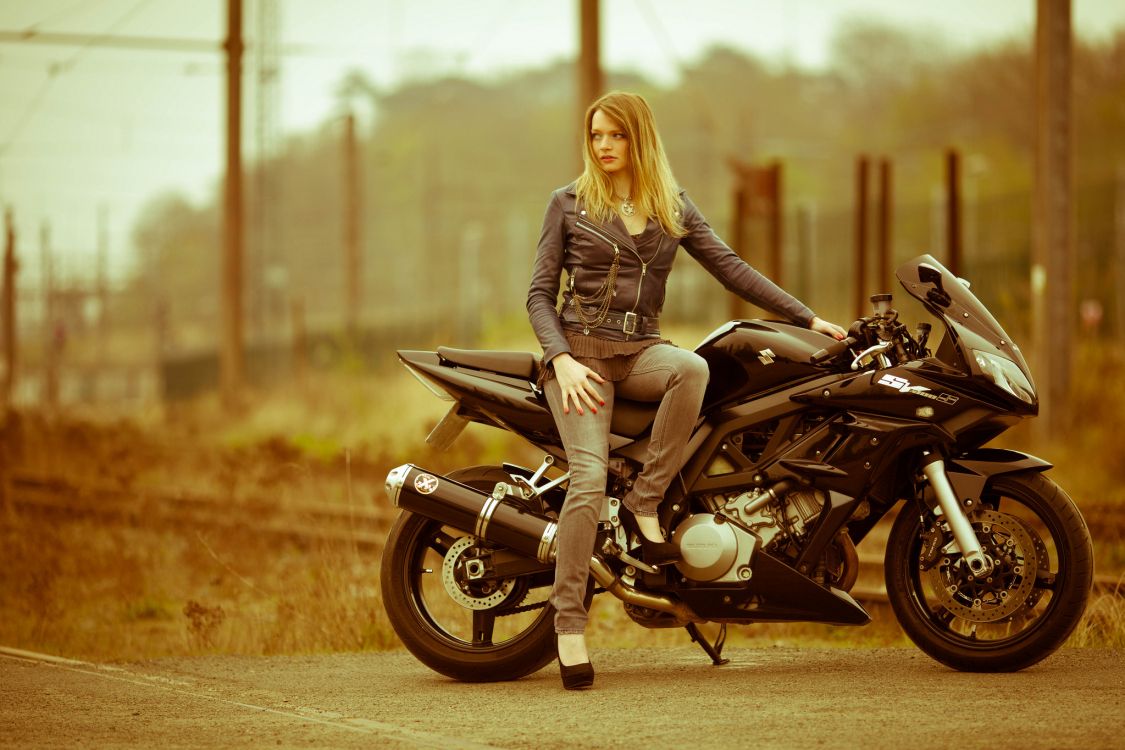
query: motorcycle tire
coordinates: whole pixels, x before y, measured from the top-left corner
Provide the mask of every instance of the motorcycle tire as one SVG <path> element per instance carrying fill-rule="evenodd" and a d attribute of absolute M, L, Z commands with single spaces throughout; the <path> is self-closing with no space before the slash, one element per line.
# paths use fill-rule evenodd
<path fill-rule="evenodd" d="M 967 577 L 959 553 L 944 550 L 952 538 L 947 532 L 941 540 L 926 539 L 922 516 L 911 504 L 901 510 L 892 528 L 887 544 L 885 576 L 888 599 L 906 635 L 929 656 L 954 669 L 973 672 L 1012 672 L 1034 665 L 1058 649 L 1078 625 L 1088 601 L 1093 581 L 1093 551 L 1089 531 L 1074 501 L 1050 479 L 1037 471 L 998 476 L 990 482 L 969 520 L 986 550 L 998 563 L 986 582 Z"/>
<path fill-rule="evenodd" d="M 539 608 L 519 615 L 519 629 L 501 642 L 493 640 L 493 626 L 522 599 L 518 590 L 491 609 L 458 611 L 459 605 L 451 598 L 443 602 L 433 602 L 443 595 L 441 586 L 435 585 L 433 572 L 446 569 L 441 563 L 442 547 L 434 550 L 435 534 L 464 539 L 469 535 L 462 531 L 448 531 L 438 522 L 415 513 L 403 512 L 390 531 L 383 555 L 380 577 L 383 602 L 389 621 L 406 648 L 418 659 L 436 672 L 460 681 L 479 682 L 514 680 L 536 672 L 555 658 L 554 608 L 544 601 Z M 477 466 L 450 472 L 448 478 L 479 489 L 490 490 L 499 482 L 510 482 L 511 478 L 501 467 Z M 466 637 L 467 629 L 456 622 L 458 616 L 472 617 L 471 637 Z M 483 623 L 488 637 L 479 636 L 478 623 Z M 452 618 L 440 616 L 438 610 L 452 613 Z"/>

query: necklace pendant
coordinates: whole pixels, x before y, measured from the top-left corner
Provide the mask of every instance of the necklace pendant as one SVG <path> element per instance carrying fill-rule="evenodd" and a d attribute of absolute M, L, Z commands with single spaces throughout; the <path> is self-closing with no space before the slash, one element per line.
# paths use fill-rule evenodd
<path fill-rule="evenodd" d="M 584 327 L 583 332 L 584 335 L 589 335 L 589 331 L 590 332 L 588 327 Z"/>
<path fill-rule="evenodd" d="M 623 215 L 632 217 L 635 213 L 635 207 L 632 201 L 627 199 L 622 202 L 620 209 Z"/>

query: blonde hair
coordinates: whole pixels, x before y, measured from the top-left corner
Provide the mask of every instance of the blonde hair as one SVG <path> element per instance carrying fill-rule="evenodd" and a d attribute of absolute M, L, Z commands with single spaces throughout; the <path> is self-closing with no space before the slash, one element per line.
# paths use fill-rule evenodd
<path fill-rule="evenodd" d="M 583 157 L 585 169 L 576 182 L 576 194 L 594 218 L 602 222 L 610 221 L 615 213 L 614 191 L 610 174 L 602 169 L 591 136 L 593 115 L 599 110 L 616 122 L 624 131 L 628 144 L 630 166 L 632 170 L 632 199 L 637 208 L 656 219 L 666 233 L 674 237 L 682 237 L 686 232 L 682 222 L 683 203 L 656 127 L 653 113 L 643 96 L 615 90 L 600 97 L 586 110 Z"/>

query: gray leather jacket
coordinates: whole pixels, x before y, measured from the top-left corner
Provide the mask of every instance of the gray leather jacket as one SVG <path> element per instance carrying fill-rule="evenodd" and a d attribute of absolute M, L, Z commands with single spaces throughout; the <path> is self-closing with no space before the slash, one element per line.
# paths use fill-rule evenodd
<path fill-rule="evenodd" d="M 562 312 L 571 306 L 572 286 L 580 296 L 593 296 L 606 278 L 616 250 L 620 256 L 615 292 L 611 307 L 613 321 L 622 320 L 625 313 L 634 313 L 643 320 L 656 319 L 663 307 L 667 280 L 678 247 L 682 247 L 729 290 L 752 303 L 778 313 L 796 324 L 808 326 L 814 316 L 813 311 L 742 260 L 719 238 L 683 191 L 685 236 L 678 239 L 662 232 L 655 252 L 650 249 L 642 259 L 629 233 L 618 216 L 607 224 L 595 222 L 578 203 L 574 183 L 553 192 L 543 222 L 527 302 L 531 324 L 544 350 L 543 361 L 548 362 L 562 352 L 571 352 L 562 328 L 583 329 L 568 316 L 565 323 L 557 305 L 562 270 L 567 271 Z M 631 326 L 625 325 L 622 329 L 596 328 L 599 337 L 623 340 L 635 340 L 659 335 L 642 327 L 632 334 L 627 332 Z"/>

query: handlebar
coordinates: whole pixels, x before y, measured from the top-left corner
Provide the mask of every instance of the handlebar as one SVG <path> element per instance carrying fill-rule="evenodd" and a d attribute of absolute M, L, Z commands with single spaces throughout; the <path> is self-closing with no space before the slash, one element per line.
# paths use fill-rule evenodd
<path fill-rule="evenodd" d="M 890 341 L 883 341 L 866 349 L 855 357 L 850 367 L 854 371 L 858 370 L 862 365 L 862 360 L 866 357 L 874 357 L 874 355 L 883 353 L 894 346 L 894 342 Z"/>
<path fill-rule="evenodd" d="M 814 353 L 810 358 L 810 363 L 815 365 L 833 359 L 837 357 L 846 351 L 858 341 L 855 337 L 849 336 L 841 340 L 837 341 L 824 348 Z"/>

